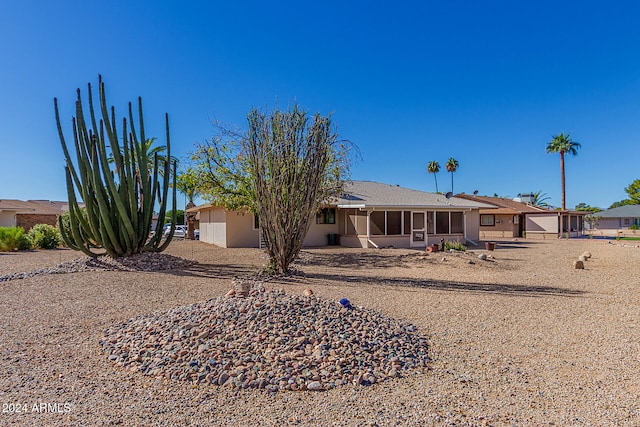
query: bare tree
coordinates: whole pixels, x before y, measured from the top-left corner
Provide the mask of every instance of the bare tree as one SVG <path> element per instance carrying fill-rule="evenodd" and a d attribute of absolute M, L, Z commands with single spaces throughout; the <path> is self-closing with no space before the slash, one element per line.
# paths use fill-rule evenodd
<path fill-rule="evenodd" d="M 248 116 L 249 129 L 246 144 L 249 165 L 253 181 L 260 224 L 266 240 L 272 268 L 275 273 L 285 273 L 298 254 L 311 224 L 311 219 L 318 210 L 320 203 L 341 193 L 345 168 L 345 145 L 340 142 L 331 124 L 331 118 L 317 114 L 310 118 L 305 111 L 295 105 L 286 112 L 276 110 L 269 114 L 253 109 Z"/>
<path fill-rule="evenodd" d="M 311 116 L 295 104 L 284 112 L 276 108 L 273 112 L 265 112 L 254 109 L 247 115 L 248 129 L 245 135 L 219 127 L 222 137 L 213 138 L 208 144 L 198 146 L 193 158 L 198 164 L 204 196 L 230 209 L 245 208 L 258 216 L 260 228 L 267 245 L 271 272 L 277 274 L 286 273 L 298 254 L 311 224 L 311 220 L 318 211 L 320 205 L 341 194 L 350 163 L 348 141 L 340 140 L 332 124 L 330 115 L 325 117 L 318 114 Z"/>

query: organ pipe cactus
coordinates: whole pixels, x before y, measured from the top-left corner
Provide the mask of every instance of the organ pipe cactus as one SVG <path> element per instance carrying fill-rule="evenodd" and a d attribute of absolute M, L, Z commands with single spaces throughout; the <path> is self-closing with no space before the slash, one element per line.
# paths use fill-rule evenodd
<path fill-rule="evenodd" d="M 72 120 L 73 138 L 76 154 L 76 164 L 72 160 L 60 123 L 57 99 L 54 98 L 55 115 L 58 131 L 66 162 L 65 171 L 70 213 L 70 227 L 63 227 L 59 218 L 61 234 L 66 245 L 94 257 L 106 253 L 113 257 L 127 256 L 146 251 L 162 251 L 168 246 L 174 232 L 176 205 L 176 162 L 171 160 L 168 114 L 165 115 L 166 138 L 166 157 L 160 158 L 155 153 L 152 168 L 149 167 L 148 154 L 140 142 L 147 141 L 145 134 L 141 98 L 138 98 L 138 133 L 135 125 L 132 104 L 128 105 L 128 119 L 123 117 L 121 130 L 118 134 L 114 107 L 107 108 L 104 84 L 100 75 L 99 80 L 99 106 L 102 118 L 98 121 L 94 110 L 91 83 L 88 87 L 89 125 L 85 118 L 80 89 L 77 90 L 76 115 Z M 165 218 L 168 192 L 172 188 L 173 210 L 172 228 L 167 238 L 162 240 L 162 223 L 158 221 L 152 234 L 152 219 L 156 202 L 159 207 L 159 218 Z M 84 204 L 84 215 L 78 201 L 78 194 Z M 173 185 L 169 184 L 173 177 Z"/>

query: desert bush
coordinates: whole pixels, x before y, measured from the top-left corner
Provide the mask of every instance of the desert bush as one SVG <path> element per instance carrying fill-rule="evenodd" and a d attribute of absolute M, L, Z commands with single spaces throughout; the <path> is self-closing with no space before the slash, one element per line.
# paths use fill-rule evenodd
<path fill-rule="evenodd" d="M 57 228 L 48 224 L 38 224 L 30 229 L 28 236 L 32 243 L 33 247 L 44 249 L 53 249 L 58 247 L 61 245 L 62 241 L 60 234 Z"/>
<path fill-rule="evenodd" d="M 636 224 L 632 224 L 629 228 L 629 229 L 634 231 L 635 233 L 635 230 L 639 230 L 640 229 L 640 225 Z"/>
<path fill-rule="evenodd" d="M 29 250 L 33 248 L 33 243 L 28 233 L 23 233 L 19 238 L 16 245 L 18 250 L 20 251 Z"/>
<path fill-rule="evenodd" d="M 21 227 L 0 227 L 0 251 L 12 251 L 18 249 L 18 244 L 21 238 L 24 234 L 24 229 Z"/>
<path fill-rule="evenodd" d="M 458 251 L 466 252 L 467 249 L 465 245 L 459 242 L 455 241 L 448 241 L 446 242 L 445 243 L 445 250 L 450 250 L 452 249 Z"/>

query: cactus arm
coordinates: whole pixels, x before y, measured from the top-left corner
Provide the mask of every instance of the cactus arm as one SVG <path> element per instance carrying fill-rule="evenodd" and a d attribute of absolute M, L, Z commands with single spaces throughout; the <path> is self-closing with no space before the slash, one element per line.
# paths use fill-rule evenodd
<path fill-rule="evenodd" d="M 67 165 L 71 165 L 71 171 L 73 178 L 74 182 L 79 186 L 80 182 L 79 178 L 75 170 L 72 165 L 71 158 L 64 136 L 61 125 L 60 121 L 58 105 L 57 98 L 54 98 L 54 104 L 55 116 L 58 133 L 61 143 L 63 149 L 63 153 L 67 163 Z"/>
<path fill-rule="evenodd" d="M 80 225 L 84 219 L 80 211 L 77 201 L 75 197 L 75 193 L 68 166 L 66 169 L 67 188 L 69 197 L 70 221 L 72 236 L 76 247 L 88 256 L 95 257 L 99 255 L 94 253 L 88 248 L 88 243 L 82 237 L 80 229 Z"/>
<path fill-rule="evenodd" d="M 96 137 L 95 145 L 92 140 L 92 144 L 97 150 L 93 166 L 95 176 L 100 172 L 100 166 L 102 167 L 102 173 L 108 194 L 111 194 L 111 199 L 120 216 L 121 225 L 124 227 L 126 238 L 125 240 L 131 239 L 135 234 L 130 218 L 114 180 L 114 178 L 109 168 L 108 159 L 106 152 L 106 145 L 104 140 L 99 140 Z M 98 180 L 94 178 L 94 185 L 96 189 L 100 188 L 102 183 L 102 179 Z M 115 244 L 114 237 L 112 234 L 112 227 L 107 229 L 111 241 Z M 112 145 L 112 149 L 115 157 L 115 151 L 119 151 L 119 146 L 114 149 Z M 96 193 L 100 196 L 100 190 Z M 105 216 L 103 213 L 103 220 L 105 220 Z M 100 161 L 100 165 L 98 163 L 98 158 Z M 117 136 L 114 138 L 117 140 Z"/>
<path fill-rule="evenodd" d="M 160 252 L 166 249 L 171 241 L 173 237 L 174 233 L 177 214 L 176 209 L 177 209 L 176 188 L 177 162 L 173 161 L 173 183 L 172 190 L 173 194 L 172 209 L 172 224 L 169 236 L 165 240 L 160 246 L 156 246 L 154 250 Z M 166 203 L 168 188 L 166 184 L 163 190 L 164 190 L 164 199 Z M 165 180 L 165 183 L 168 184 L 169 173 L 164 176 Z M 167 164 L 169 161 L 169 157 L 167 154 Z"/>
<path fill-rule="evenodd" d="M 159 212 L 158 221 L 155 228 L 153 237 L 150 240 L 145 246 L 146 249 L 151 249 L 157 247 L 162 237 L 162 233 L 164 221 L 164 216 L 160 216 L 166 214 L 162 210 L 163 205 L 162 200 L 158 200 L 161 208 L 161 212 Z M 158 165 L 159 161 L 157 152 L 154 155 L 154 168 L 152 193 L 154 196 L 157 194 L 159 185 L 158 176 L 158 172 L 159 168 Z M 151 225 L 152 217 L 144 216 L 145 227 L 151 229 Z M 159 224 L 162 220 L 162 225 Z"/>

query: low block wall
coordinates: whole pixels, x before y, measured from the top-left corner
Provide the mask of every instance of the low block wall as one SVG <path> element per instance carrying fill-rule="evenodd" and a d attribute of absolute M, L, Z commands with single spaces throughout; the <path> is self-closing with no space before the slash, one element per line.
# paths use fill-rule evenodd
<path fill-rule="evenodd" d="M 24 228 L 25 232 L 27 232 L 34 226 L 38 224 L 48 224 L 53 226 L 57 226 L 57 215 L 43 214 L 16 214 L 16 226 Z"/>

